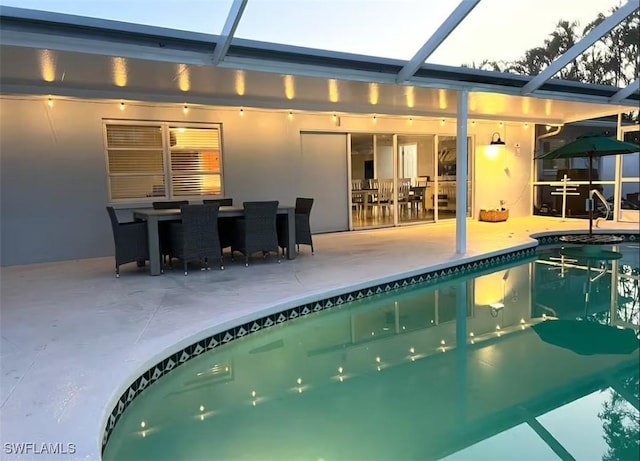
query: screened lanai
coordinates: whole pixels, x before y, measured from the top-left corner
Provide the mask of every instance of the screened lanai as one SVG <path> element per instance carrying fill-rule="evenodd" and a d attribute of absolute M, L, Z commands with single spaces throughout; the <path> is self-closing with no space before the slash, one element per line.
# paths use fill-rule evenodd
<path fill-rule="evenodd" d="M 621 138 L 637 132 L 637 112 L 640 99 L 637 56 L 639 1 L 587 0 L 374 0 L 0 0 L 0 263 L 2 271 L 3 442 L 73 444 L 76 459 L 99 459 L 110 412 L 126 388 L 147 368 L 205 331 L 216 332 L 302 300 L 312 302 L 344 289 L 394 277 L 408 270 L 416 272 L 532 247 L 531 233 L 575 232 L 575 221 L 524 221 L 535 213 L 536 188 L 544 188 L 533 158 L 546 144 L 564 142 L 584 129 L 605 129 Z M 289 204 L 302 195 L 316 197 L 311 225 L 317 236 L 317 253 L 294 261 L 248 268 L 229 265 L 223 272 L 151 277 L 135 268 L 118 280 L 112 277 L 113 239 L 104 205 L 114 205 L 121 217 L 158 199 L 233 197 L 236 204 L 255 199 L 276 199 Z M 359 229 L 351 179 L 365 172 L 373 159 L 373 177 L 387 174 L 396 188 L 405 176 L 425 177 L 435 192 L 425 196 L 426 213 L 411 222 L 396 208 L 382 225 L 399 227 L 368 232 L 333 232 Z M 184 197 L 171 170 L 172 133 L 198 129 L 214 132 L 222 159 L 211 175 L 221 178 L 213 190 L 201 188 Z M 112 171 L 109 154 L 108 131 L 141 126 L 162 132 L 165 140 L 156 149 L 165 169 L 151 172 Z M 522 426 L 538 445 L 570 460 L 575 446 L 555 438 L 557 430 L 523 410 Z M 623 177 L 624 160 L 614 158 L 607 184 L 618 202 L 621 193 L 638 196 L 637 156 L 634 171 Z M 480 210 L 499 207 L 504 202 L 510 213 L 508 228 L 477 222 Z M 401 156 L 425 145 L 430 157 L 411 174 L 401 174 Z M 115 187 L 124 176 L 161 178 L 138 189 Z M 624 209 L 603 225 L 606 232 L 637 231 L 615 220 L 638 210 Z M 601 380 L 632 403 L 638 400 L 622 392 L 608 362 Z M 532 288 L 521 286 L 505 303 L 525 302 Z M 538 402 L 554 410 L 570 397 L 566 393 Z M 439 172 L 438 153 L 446 148 L 444 171 L 455 165 L 455 175 Z M 489 148 L 497 133 L 503 151 L 492 158 Z M 505 287 L 507 271 L 487 285 Z M 390 154 L 391 163 L 378 163 L 381 152 Z M 15 459 L 5 444 L 1 459 Z M 441 222 L 442 226 L 399 226 Z M 555 181 L 557 171 L 542 171 Z M 541 365 L 540 376 L 552 371 Z"/>
<path fill-rule="evenodd" d="M 263 193 L 291 202 L 284 189 L 271 185 L 301 176 L 295 172 L 323 165 L 324 176 L 306 194 L 327 194 L 321 185 L 330 180 L 346 193 L 319 202 L 315 232 L 355 229 L 355 206 L 345 176 L 353 175 L 352 137 L 364 133 L 379 137 L 390 136 L 395 151 L 404 140 L 426 133 L 438 152 L 444 144 L 456 160 L 456 179 L 448 184 L 441 172 L 417 171 L 422 179 L 442 178 L 433 191 L 428 221 L 456 217 L 458 252 L 465 253 L 466 219 L 515 195 L 518 203 L 509 203 L 513 217 L 532 214 L 531 161 L 541 138 L 528 127 L 544 126 L 553 133 L 566 124 L 607 116 L 614 117 L 638 111 L 638 64 L 627 59 L 637 34 L 638 1 L 524 1 L 466 0 L 459 2 L 264 1 L 128 2 L 1 1 L 1 87 L 5 114 L 17 113 L 44 137 L 75 128 L 69 120 L 91 107 L 92 116 L 104 126 L 110 120 L 208 122 L 224 124 L 224 156 L 220 170 L 220 186 L 213 194 L 250 198 L 240 183 L 267 184 L 258 169 L 246 170 L 247 159 L 231 152 L 258 149 L 234 144 L 235 114 L 253 114 L 258 126 L 242 128 L 272 141 L 270 151 L 283 151 L 277 142 L 286 143 L 292 157 L 264 160 L 264 167 L 280 169 Z M 108 252 L 108 232 L 98 236 L 103 246 L 85 240 L 83 249 L 35 257 L 6 243 L 9 239 L 25 237 L 22 227 L 29 227 L 16 202 L 3 203 L 3 212 L 16 227 L 4 232 L 3 264 L 95 256 Z M 315 166 L 296 165 L 295 150 L 303 137 L 314 145 L 318 133 L 332 133 L 335 146 L 352 145 L 327 164 L 318 151 Z M 123 207 L 145 203 L 143 194 L 122 200 L 113 192 L 113 174 L 94 171 L 86 181 L 105 185 L 92 193 L 96 203 L 108 202 Z M 104 168 L 103 128 L 94 126 L 93 135 L 83 130 L 91 146 L 81 153 L 58 143 L 54 158 L 95 152 L 91 169 Z M 503 165 L 490 164 L 481 154 L 496 134 L 507 142 Z M 17 135 L 5 137 L 5 152 L 15 152 L 25 138 Z M 22 195 L 20 183 L 3 180 L 4 196 Z M 396 160 L 387 167 L 398 191 L 401 179 Z M 54 160 L 64 182 L 79 177 Z M 297 138 L 277 141 L 279 130 L 296 133 Z M 258 127 L 277 122 L 279 128 L 263 134 Z M 440 195 L 455 195 L 458 199 L 440 206 Z M 49 146 L 20 147 L 33 155 Z M 51 185 L 44 184 L 41 191 L 26 191 L 26 195 L 42 195 Z M 404 224 L 396 212 L 388 225 Z M 194 198 L 207 197 L 212 192 L 196 191 Z M 169 198 L 176 193 L 169 185 L 164 193 Z M 35 122 L 30 116 L 34 111 L 44 118 Z M 496 180 L 505 187 L 492 193 Z M 76 245 L 79 239 L 60 236 Z M 617 60 L 610 57 L 611 50 L 618 50 Z M 300 177 L 300 184 L 311 184 L 308 178 Z M 503 178 L 490 177 L 503 170 Z M 28 161 L 23 154 L 15 163 Z"/>

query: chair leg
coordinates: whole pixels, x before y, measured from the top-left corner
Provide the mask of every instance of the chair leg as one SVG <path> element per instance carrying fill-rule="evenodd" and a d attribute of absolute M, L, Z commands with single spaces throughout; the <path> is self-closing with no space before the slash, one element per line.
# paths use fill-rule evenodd
<path fill-rule="evenodd" d="M 245 267 L 249 267 L 249 257 L 247 254 L 245 257 Z"/>
<path fill-rule="evenodd" d="M 314 247 L 312 242 L 311 244 L 311 250 L 313 256 L 314 254 Z"/>
<path fill-rule="evenodd" d="M 115 267 L 115 274 L 116 278 L 119 278 L 120 276 L 119 271 L 119 267 L 117 264 Z"/>
<path fill-rule="evenodd" d="M 183 263 L 184 269 L 184 275 L 186 276 L 188 275 L 187 268 L 187 263 L 186 259 Z"/>
<path fill-rule="evenodd" d="M 220 270 L 224 270 L 224 258 L 222 255 L 220 258 Z"/>

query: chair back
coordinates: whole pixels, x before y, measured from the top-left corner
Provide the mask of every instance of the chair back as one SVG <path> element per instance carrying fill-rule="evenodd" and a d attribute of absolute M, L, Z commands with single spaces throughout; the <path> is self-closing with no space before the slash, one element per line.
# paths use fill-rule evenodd
<path fill-rule="evenodd" d="M 412 189 L 414 192 L 414 200 L 420 199 L 421 201 L 424 197 L 425 191 L 426 190 L 426 186 L 416 186 Z"/>
<path fill-rule="evenodd" d="M 400 182 L 398 199 L 401 201 L 406 201 L 408 200 L 411 187 L 411 183 L 410 180 L 406 179 L 402 179 Z"/>
<path fill-rule="evenodd" d="M 272 235 L 276 238 L 276 222 L 277 210 L 279 205 L 279 201 L 255 201 L 251 202 L 243 202 L 245 223 L 245 231 L 247 235 L 253 235 L 257 234 L 268 235 Z"/>
<path fill-rule="evenodd" d="M 393 200 L 393 180 L 387 179 L 379 180 L 378 185 L 379 183 L 378 190 L 378 201 L 391 203 Z"/>
<path fill-rule="evenodd" d="M 310 215 L 311 210 L 314 202 L 314 198 L 308 198 L 298 197 L 296 199 L 295 210 L 295 214 L 299 214 Z"/>
<path fill-rule="evenodd" d="M 107 206 L 106 209 L 109 215 L 111 223 L 114 239 L 116 238 L 118 230 L 118 224 L 119 224 L 117 216 L 113 207 L 111 206 Z"/>
<path fill-rule="evenodd" d="M 361 179 L 353 179 L 352 178 L 351 183 L 352 190 L 362 190 L 363 186 L 362 181 Z"/>
<path fill-rule="evenodd" d="M 209 204 L 218 203 L 220 207 L 221 206 L 233 206 L 233 199 L 231 198 L 223 198 L 219 199 L 207 199 L 203 200 L 203 204 Z"/>
<path fill-rule="evenodd" d="M 218 223 L 219 203 L 205 204 L 183 205 L 180 207 L 182 220 L 184 244 L 184 253 L 187 255 L 195 254 L 216 255 L 220 253 L 220 245 L 218 227 Z"/>
<path fill-rule="evenodd" d="M 181 208 L 182 205 L 187 205 L 189 204 L 188 200 L 182 200 L 180 201 L 158 201 L 152 202 L 152 207 L 155 209 L 174 209 Z"/>

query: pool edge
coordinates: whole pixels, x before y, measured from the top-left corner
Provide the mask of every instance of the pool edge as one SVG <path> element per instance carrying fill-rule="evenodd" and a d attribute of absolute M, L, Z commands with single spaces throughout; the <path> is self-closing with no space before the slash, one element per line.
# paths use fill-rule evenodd
<path fill-rule="evenodd" d="M 136 379 L 127 379 L 120 388 L 115 389 L 105 407 L 105 411 L 101 417 L 100 448 L 101 455 L 120 417 L 135 398 L 149 386 L 160 378 L 192 358 L 217 347 L 255 332 L 290 320 L 334 307 L 354 300 L 361 299 L 418 283 L 443 281 L 448 277 L 458 276 L 479 269 L 487 269 L 493 266 L 525 258 L 535 253 L 536 248 L 547 245 L 560 244 L 559 237 L 568 233 L 585 233 L 582 231 L 562 232 L 556 231 L 539 232 L 531 234 L 531 242 L 491 252 L 462 257 L 454 262 L 442 263 L 379 278 L 347 287 L 343 287 L 275 304 L 254 313 L 228 321 L 192 334 L 175 344 L 164 349 L 148 359 L 139 368 L 143 373 L 135 372 L 130 375 Z M 640 236 L 637 230 L 598 230 L 598 234 L 614 235 L 623 237 L 625 242 L 640 241 Z"/>

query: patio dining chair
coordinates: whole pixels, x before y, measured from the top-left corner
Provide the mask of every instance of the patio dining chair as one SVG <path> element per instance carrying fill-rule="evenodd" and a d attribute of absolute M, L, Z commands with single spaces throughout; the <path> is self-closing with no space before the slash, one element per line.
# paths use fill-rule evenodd
<path fill-rule="evenodd" d="M 145 262 L 149 257 L 147 226 L 146 221 L 119 222 L 115 211 L 113 207 L 107 205 L 106 209 L 109 215 L 112 227 L 115 249 L 115 274 L 118 279 L 120 275 L 119 270 L 120 265 L 136 261 L 139 266 L 143 266 Z"/>
<path fill-rule="evenodd" d="M 218 226 L 221 249 L 230 248 L 233 240 L 234 224 L 235 218 L 229 217 L 218 217 Z M 203 204 L 210 204 L 217 203 L 221 206 L 233 206 L 233 198 L 222 198 L 220 199 L 207 199 L 203 200 Z"/>
<path fill-rule="evenodd" d="M 217 203 L 221 206 L 233 206 L 233 199 L 231 198 L 222 198 L 218 199 L 205 199 L 203 200 L 203 204 L 208 204 Z"/>
<path fill-rule="evenodd" d="M 158 228 L 160 251 L 162 257 L 163 263 L 168 259 L 170 263 L 171 257 L 168 252 L 169 245 L 168 236 L 169 231 L 168 229 L 171 222 L 180 222 L 178 221 L 163 221 L 158 223 Z M 152 202 L 153 209 L 178 209 L 183 205 L 189 204 L 188 200 L 180 200 L 176 201 L 156 201 Z"/>
<path fill-rule="evenodd" d="M 220 270 L 224 269 L 223 255 L 220 245 L 218 231 L 218 220 L 219 204 L 198 204 L 194 205 L 184 205 L 180 206 L 182 218 L 181 222 L 169 222 L 169 254 L 183 261 L 184 276 L 188 276 L 188 262 L 195 261 L 201 261 L 204 269 L 209 269 L 208 264 L 210 260 L 218 259 L 220 263 Z"/>
<path fill-rule="evenodd" d="M 236 219 L 234 228 L 233 243 L 231 247 L 232 258 L 235 251 L 241 252 L 245 257 L 245 266 L 249 266 L 249 259 L 251 255 L 257 252 L 262 252 L 264 259 L 269 252 L 275 252 L 280 264 L 280 256 L 278 243 L 276 217 L 279 201 L 252 201 L 254 202 L 243 202 L 244 212 L 244 217 Z"/>
<path fill-rule="evenodd" d="M 296 247 L 299 253 L 299 244 L 310 245 L 312 256 L 314 253 L 314 249 L 310 225 L 310 213 L 315 199 L 309 198 L 297 197 L 295 207 L 295 237 Z M 278 242 L 284 256 L 288 240 L 288 228 L 285 215 L 279 215 L 277 220 L 278 222 Z"/>

